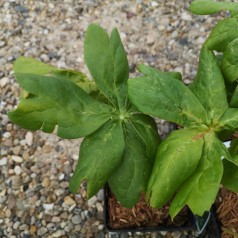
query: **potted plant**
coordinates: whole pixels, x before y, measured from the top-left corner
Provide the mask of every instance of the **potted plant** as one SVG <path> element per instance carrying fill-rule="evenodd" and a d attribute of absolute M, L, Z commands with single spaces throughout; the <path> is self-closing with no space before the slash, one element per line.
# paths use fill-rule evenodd
<path fill-rule="evenodd" d="M 21 57 L 17 59 L 14 65 L 15 76 L 23 90 L 20 103 L 15 111 L 9 113 L 9 118 L 15 123 L 29 130 L 41 130 L 48 133 L 52 133 L 56 127 L 58 136 L 68 139 L 84 137 L 80 150 L 79 159 L 70 183 L 71 192 L 76 193 L 82 181 L 87 180 L 87 197 L 92 197 L 107 181 L 111 190 L 121 204 L 125 207 L 132 207 L 140 199 L 141 193 L 146 192 L 146 200 L 154 207 L 161 207 L 171 201 L 169 210 L 172 220 L 187 204 L 193 213 L 202 216 L 204 212 L 209 210 L 214 202 L 219 189 L 220 183 L 236 192 L 238 191 L 237 183 L 235 177 L 231 179 L 230 171 L 234 171 L 232 175 L 237 173 L 238 160 L 227 149 L 222 142 L 230 137 L 238 129 L 238 89 L 236 81 L 238 77 L 237 43 L 238 33 L 238 8 L 236 3 L 214 2 L 207 0 L 194 0 L 189 9 L 196 14 L 211 14 L 225 9 L 230 11 L 233 15 L 218 23 L 202 47 L 200 55 L 198 72 L 194 81 L 186 87 L 181 80 L 181 74 L 174 72 L 163 72 L 141 64 L 138 68 L 143 75 L 129 80 L 129 67 L 125 51 L 118 32 L 114 28 L 110 36 L 100 27 L 94 24 L 89 26 L 85 36 L 84 49 L 85 62 L 92 76 L 92 81 L 79 71 L 59 69 L 30 58 Z M 151 115 L 177 124 L 182 128 L 173 132 L 161 143 L 155 122 Z M 221 55 L 215 55 L 213 51 L 218 51 Z M 221 157 L 225 158 L 222 162 Z"/>
<path fill-rule="evenodd" d="M 202 215 L 206 211 L 210 209 L 215 200 L 221 183 L 233 191 L 238 192 L 237 180 L 238 162 L 237 157 L 230 153 L 222 142 L 230 139 L 232 134 L 238 129 L 238 109 L 237 96 L 238 62 L 237 58 L 238 46 L 237 32 L 238 24 L 238 7 L 237 3 L 217 2 L 198 0 L 191 3 L 190 10 L 196 14 L 211 14 L 223 10 L 231 11 L 231 16 L 223 20 L 219 21 L 202 47 L 200 54 L 198 71 L 195 79 L 190 85 L 186 86 L 179 80 L 160 71 L 144 65 L 139 66 L 139 70 L 144 75 L 129 80 L 129 97 L 139 110 L 147 114 L 161 118 L 178 124 L 183 128 L 173 132 L 159 145 L 156 159 L 147 189 L 147 198 L 153 207 L 160 207 L 174 196 L 170 209 L 172 219 L 187 204 L 194 214 Z M 214 51 L 221 53 L 215 56 Z"/>

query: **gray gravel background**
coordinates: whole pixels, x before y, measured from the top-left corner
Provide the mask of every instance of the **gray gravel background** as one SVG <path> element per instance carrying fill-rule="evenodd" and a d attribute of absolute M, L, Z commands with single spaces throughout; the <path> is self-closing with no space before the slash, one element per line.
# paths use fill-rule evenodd
<path fill-rule="evenodd" d="M 0 109 L 0 133 L 1 137 L 0 162 L 0 238 L 37 237 L 49 238 L 54 237 L 98 237 L 110 237 L 103 227 L 102 218 L 103 208 L 102 204 L 103 196 L 102 190 L 89 201 L 85 201 L 86 191 L 83 184 L 78 194 L 74 197 L 68 190 L 69 180 L 78 158 L 79 147 L 81 140 L 62 140 L 53 135 L 45 134 L 39 131 L 35 132 L 28 132 L 11 123 L 5 114 L 15 107 L 19 99 L 19 87 L 12 75 L 12 63 L 20 55 L 33 57 L 62 68 L 71 68 L 88 73 L 83 61 L 83 45 L 84 33 L 88 25 L 93 22 L 97 23 L 109 31 L 114 27 L 118 28 L 128 54 L 132 75 L 136 75 L 136 64 L 145 63 L 163 70 L 181 72 L 187 84 L 195 75 L 200 47 L 214 23 L 215 18 L 193 16 L 187 10 L 189 1 L 174 0 L 170 1 L 161 0 L 157 1 L 94 0 L 60 0 L 56 1 L 44 0 L 0 0 L 0 90 L 1 94 Z M 189 236 L 180 232 L 168 233 L 164 232 L 160 234 L 123 234 L 123 237 L 171 237 L 176 238 Z M 169 129 L 165 126 L 160 128 L 160 133 L 165 134 Z"/>

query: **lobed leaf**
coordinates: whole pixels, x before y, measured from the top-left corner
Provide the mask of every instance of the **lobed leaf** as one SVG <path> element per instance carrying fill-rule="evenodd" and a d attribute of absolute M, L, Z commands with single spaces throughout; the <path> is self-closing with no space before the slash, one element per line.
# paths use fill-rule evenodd
<path fill-rule="evenodd" d="M 198 71 L 195 80 L 188 86 L 197 97 L 202 104 L 205 109 L 207 113 L 208 117 L 211 121 L 219 119 L 228 107 L 227 99 L 226 90 L 222 73 L 216 57 L 213 52 L 205 47 L 202 47 L 200 54 Z"/>
<path fill-rule="evenodd" d="M 238 86 L 236 86 L 234 92 L 232 94 L 230 101 L 230 107 L 234 108 L 238 108 Z"/>
<path fill-rule="evenodd" d="M 85 180 L 87 181 L 87 197 L 90 198 L 97 193 L 100 188 L 107 182 L 110 177 L 118 167 L 120 165 L 125 148 L 125 142 L 124 138 L 122 125 L 118 122 L 112 120 L 101 127 L 91 135 L 85 137 L 81 145 L 79 155 L 79 159 L 74 173 L 71 179 L 70 184 L 70 189 L 72 193 L 76 193 L 82 181 Z"/>
<path fill-rule="evenodd" d="M 57 124 L 58 126 L 58 136 L 65 138 L 78 138 L 90 134 L 106 122 L 110 117 L 111 107 L 108 106 L 95 100 L 75 84 L 68 80 L 51 76 L 43 76 L 39 75 L 18 73 L 16 76 L 22 88 L 34 95 L 26 99 L 22 99 L 16 110 L 8 114 L 9 118 L 15 123 L 26 129 L 35 130 L 41 129 L 46 132 L 52 132 Z"/>
<path fill-rule="evenodd" d="M 147 189 L 147 200 L 150 196 L 150 203 L 152 207 L 161 207 L 168 202 L 171 197 L 182 184 L 185 181 L 194 173 L 201 158 L 202 154 L 202 150 L 204 142 L 203 138 L 204 130 L 198 129 L 193 129 L 183 129 L 176 131 L 174 131 L 159 145 L 157 155 Z"/>
<path fill-rule="evenodd" d="M 186 204 L 187 204 L 193 213 L 202 216 L 205 211 L 209 211 L 215 199 L 218 192 L 223 172 L 223 168 L 221 159 L 222 155 L 220 149 L 220 145 L 218 141 L 215 136 L 211 133 L 204 136 L 204 146 L 201 159 L 199 164 L 194 174 L 183 183 L 180 189 L 173 200 L 170 209 L 170 214 L 173 219 Z"/>
<path fill-rule="evenodd" d="M 223 186 L 236 193 L 238 193 L 238 165 L 236 165 L 227 160 L 223 160 L 223 166 L 224 170 L 221 183 L 222 183 Z M 235 156 L 237 157 L 237 155 Z M 237 160 L 238 158 L 236 159 Z"/>
<path fill-rule="evenodd" d="M 197 97 L 193 94 L 189 88 L 185 86 L 182 82 L 166 75 L 166 77 L 162 77 L 161 74 L 156 74 L 148 76 L 139 77 L 128 80 L 128 93 L 131 100 L 134 105 L 143 113 L 162 118 L 162 119 L 170 121 L 186 127 L 188 126 L 206 124 L 207 122 L 206 113 L 202 105 L 199 101 Z"/>
<path fill-rule="evenodd" d="M 132 121 L 127 121 L 124 126 L 124 130 L 125 142 L 126 143 L 124 155 L 121 163 L 118 167 L 113 173 L 109 180 L 109 185 L 116 197 L 124 207 L 131 207 L 139 200 L 141 193 L 146 191 L 146 187 L 150 176 L 157 148 L 160 140 L 158 135 L 157 128 L 153 119 L 148 116 L 142 115 L 134 115 Z"/>
<path fill-rule="evenodd" d="M 229 11 L 235 14 L 237 14 L 238 12 L 238 7 L 237 3 L 227 2 L 215 2 L 211 0 L 196 0 L 192 1 L 189 7 L 189 10 L 193 13 L 199 15 L 208 15 L 216 13 L 222 11 Z"/>
<path fill-rule="evenodd" d="M 109 37 L 106 31 L 105 31 L 100 27 L 92 23 L 88 28 L 85 36 L 84 49 L 84 53 L 85 61 L 92 76 L 96 83 L 99 88 L 104 94 L 111 102 L 115 106 L 120 107 L 125 107 L 127 101 L 126 90 L 126 81 L 128 77 L 129 72 L 129 68 L 125 51 L 122 44 L 118 33 L 116 29 L 113 30 L 110 39 Z"/>
<path fill-rule="evenodd" d="M 182 80 L 182 76 L 181 73 L 177 72 L 163 72 L 157 69 L 141 64 L 138 67 L 139 71 L 145 75 L 148 76 L 154 76 L 163 78 L 167 79 L 165 78 L 172 78 L 177 79 L 181 81 Z"/>
<path fill-rule="evenodd" d="M 94 82 L 89 80 L 86 75 L 81 72 L 73 70 L 67 69 L 60 69 L 56 67 L 47 64 L 35 59 L 28 57 L 24 57 L 20 56 L 22 57 L 18 57 L 14 63 L 14 67 L 13 68 L 16 75 L 20 73 L 31 74 L 41 75 L 48 76 L 56 76 L 57 78 L 61 78 L 69 80 L 76 84 L 80 87 L 86 92 L 91 95 L 94 96 L 99 94 L 99 90 Z M 23 98 L 27 98 L 28 94 L 27 95 Z"/>
<path fill-rule="evenodd" d="M 234 18 L 229 18 L 219 21 L 215 27 L 213 29 L 211 33 L 204 44 L 209 48 L 209 49 L 218 51 L 219 52 L 224 52 L 229 44 L 238 37 L 238 18 Z"/>
<path fill-rule="evenodd" d="M 238 108 L 228 108 L 219 120 L 220 125 L 224 128 L 228 130 L 230 130 L 234 131 L 238 129 Z"/>
<path fill-rule="evenodd" d="M 223 58 L 221 66 L 222 71 L 226 80 L 227 80 L 231 83 L 237 80 L 238 78 L 238 53 L 237 55 L 238 47 L 238 39 L 235 39 L 227 46 L 225 52 L 224 50 Z"/>

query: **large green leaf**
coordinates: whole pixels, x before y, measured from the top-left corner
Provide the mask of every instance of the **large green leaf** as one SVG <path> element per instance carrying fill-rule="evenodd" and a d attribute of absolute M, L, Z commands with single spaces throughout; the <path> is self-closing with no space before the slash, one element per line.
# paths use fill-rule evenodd
<path fill-rule="evenodd" d="M 180 80 L 182 80 L 182 75 L 178 72 L 163 72 L 157 69 L 153 68 L 152 67 L 141 64 L 138 67 L 139 71 L 145 75 L 148 76 L 154 76 L 163 78 L 167 79 L 165 78 L 172 78 Z"/>
<path fill-rule="evenodd" d="M 88 28 L 85 37 L 84 49 L 84 53 L 85 61 L 91 74 L 97 85 L 100 89 L 108 98 L 114 105 L 120 108 L 125 105 L 127 100 L 125 95 L 126 91 L 126 87 L 125 83 L 128 77 L 129 68 L 125 52 L 118 33 L 116 29 L 112 31 L 111 38 L 109 38 L 108 34 L 100 27 L 92 23 Z"/>
<path fill-rule="evenodd" d="M 76 169 L 71 179 L 70 184 L 70 188 L 71 192 L 76 193 L 82 181 L 85 180 L 87 181 L 87 197 L 90 198 L 106 183 L 109 178 L 118 167 L 120 165 L 125 148 L 125 144 L 122 126 L 119 122 L 115 121 L 111 121 L 107 123 L 92 134 L 86 137 L 83 141 L 80 148 L 79 159 L 77 164 Z"/>
<path fill-rule="evenodd" d="M 224 2 L 215 2 L 211 0 L 194 0 L 190 5 L 189 10 L 193 13 L 199 15 L 208 15 L 216 13 L 222 11 L 230 11 L 235 14 L 237 14 L 238 12 L 238 4 L 236 3 L 228 2 L 222 1 Z"/>
<path fill-rule="evenodd" d="M 222 178 L 222 182 L 221 182 L 223 186 L 224 186 L 230 190 L 236 193 L 238 193 L 238 166 L 233 163 L 232 163 L 229 161 L 224 159 L 223 162 L 224 171 L 223 174 Z"/>
<path fill-rule="evenodd" d="M 237 55 L 238 49 L 238 39 L 235 39 L 229 44 L 224 52 L 222 62 L 221 68 L 225 78 L 227 80 L 231 83 L 238 79 L 238 53 Z"/>
<path fill-rule="evenodd" d="M 23 88 L 35 96 L 26 99 L 22 99 L 18 107 L 15 111 L 9 113 L 9 118 L 15 123 L 27 129 L 34 130 L 41 129 L 46 132 L 52 132 L 57 124 L 58 126 L 58 135 L 63 138 L 78 138 L 90 134 L 98 128 L 108 120 L 109 120 L 110 116 L 111 107 L 108 106 L 95 100 L 75 84 L 68 80 L 51 76 L 47 76 L 17 73 L 16 77 L 22 87 Z"/>
<path fill-rule="evenodd" d="M 173 132 L 162 142 L 158 148 L 158 150 L 152 173 L 149 182 L 147 190 L 147 200 L 150 196 L 150 203 L 152 207 L 160 207 L 167 203 L 171 197 L 185 180 L 186 180 L 194 173 L 202 155 L 202 150 L 204 142 L 203 138 L 204 134 L 203 130 L 197 129 L 181 129 Z"/>
<path fill-rule="evenodd" d="M 118 29 L 113 29 L 110 38 L 110 43 L 113 51 L 114 59 L 114 82 L 110 82 L 111 86 L 115 85 L 115 90 L 117 94 L 117 98 L 119 106 L 120 109 L 124 108 L 124 109 L 128 107 L 127 88 L 127 82 L 129 75 L 129 67 L 126 53 L 120 38 L 120 36 L 117 30 Z"/>
<path fill-rule="evenodd" d="M 238 129 L 238 108 L 228 108 L 219 120 L 220 125 L 224 128 L 228 130 L 230 130 L 234 131 Z"/>
<path fill-rule="evenodd" d="M 149 76 L 132 78 L 128 82 L 128 93 L 131 100 L 136 107 L 141 111 L 146 114 L 159 117 L 165 120 L 171 121 L 184 126 L 199 125 L 207 122 L 206 113 L 202 105 L 199 101 L 197 97 L 193 94 L 189 88 L 185 86 L 182 82 L 166 75 L 166 77 L 161 77 L 161 75 L 154 74 Z"/>
<path fill-rule="evenodd" d="M 186 204 L 187 204 L 193 213 L 202 216 L 204 212 L 210 210 L 211 206 L 215 200 L 216 196 L 218 192 L 220 183 L 222 178 L 223 168 L 221 158 L 222 156 L 219 143 L 215 137 L 212 133 L 208 134 L 204 137 L 205 141 L 201 160 L 197 168 L 195 173 L 183 184 L 178 192 L 175 197 L 170 207 L 170 214 L 173 219 Z"/>
<path fill-rule="evenodd" d="M 230 103 L 230 107 L 234 108 L 238 108 L 238 86 L 234 87 L 236 86 L 232 87 L 235 88 L 234 93 L 233 91 L 230 101 L 229 105 Z"/>
<path fill-rule="evenodd" d="M 159 137 L 155 123 L 152 119 L 147 116 L 143 115 L 138 115 L 132 119 L 135 121 L 127 121 L 124 126 L 125 144 L 126 142 L 125 152 L 123 157 L 122 162 L 109 179 L 109 183 L 110 187 L 117 198 L 123 206 L 127 207 L 131 207 L 140 199 L 141 192 L 145 192 L 149 178 L 151 172 L 159 141 Z M 147 119 L 148 123 L 144 121 Z"/>
<path fill-rule="evenodd" d="M 209 119 L 215 121 L 220 118 L 225 111 L 228 107 L 226 91 L 223 77 L 216 57 L 212 51 L 205 47 L 204 46 L 201 50 L 200 54 L 198 72 L 194 81 L 190 86 L 190 88 L 193 92 L 198 98 L 202 104 L 206 111 Z"/>
<path fill-rule="evenodd" d="M 48 76 L 55 76 L 70 80 L 71 81 L 76 84 L 89 94 L 93 96 L 95 96 L 99 94 L 99 90 L 94 82 L 89 80 L 86 75 L 81 72 L 73 70 L 67 69 L 60 69 L 56 67 L 46 64 L 38 60 L 28 57 L 24 57 L 20 56 L 22 57 L 18 57 L 14 63 L 14 67 L 13 68 L 16 75 L 20 73 L 31 74 L 41 75 Z M 27 94 L 26 98 L 29 94 Z"/>
<path fill-rule="evenodd" d="M 207 39 L 205 43 L 206 46 L 210 49 L 215 50 L 220 52 L 224 52 L 229 43 L 230 43 L 237 38 L 238 38 L 238 18 L 234 18 L 236 17 L 232 18 L 229 18 L 219 21 L 215 27 L 213 29 L 210 35 Z"/>

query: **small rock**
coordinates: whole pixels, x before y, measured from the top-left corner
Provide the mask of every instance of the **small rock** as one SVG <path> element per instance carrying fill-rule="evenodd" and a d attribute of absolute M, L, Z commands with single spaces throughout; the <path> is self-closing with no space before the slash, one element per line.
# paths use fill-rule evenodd
<path fill-rule="evenodd" d="M 101 203 L 99 201 L 98 203 L 97 201 L 96 206 L 98 212 L 103 212 L 103 207 Z"/>
<path fill-rule="evenodd" d="M 158 7 L 159 5 L 159 3 L 155 1 L 152 1 L 151 4 L 152 7 Z"/>
<path fill-rule="evenodd" d="M 22 171 L 21 167 L 17 165 L 17 166 L 14 167 L 14 171 L 16 175 L 20 175 L 22 172 Z"/>
<path fill-rule="evenodd" d="M 38 230 L 37 235 L 41 236 L 45 234 L 46 234 L 47 230 L 47 228 L 43 227 L 42 227 Z"/>
<path fill-rule="evenodd" d="M 65 235 L 65 231 L 59 230 L 58 229 L 55 233 L 54 232 L 52 236 L 58 238 L 56 237 L 61 237 Z"/>
<path fill-rule="evenodd" d="M 5 216 L 8 218 L 10 218 L 11 214 L 11 210 L 9 209 L 8 208 L 5 212 Z"/>
<path fill-rule="evenodd" d="M 80 216 L 81 215 L 77 215 L 73 216 L 71 220 L 73 224 L 75 224 L 76 225 L 81 223 L 82 219 Z"/>
<path fill-rule="evenodd" d="M 14 162 L 18 163 L 22 163 L 23 162 L 23 158 L 19 156 L 13 155 L 12 154 L 11 158 Z"/>
<path fill-rule="evenodd" d="M 18 229 L 18 228 L 21 223 L 18 221 L 13 224 L 13 229 Z"/>
<path fill-rule="evenodd" d="M 8 165 L 7 164 L 8 161 L 6 157 L 2 157 L 4 158 L 0 159 L 0 166 Z"/>
<path fill-rule="evenodd" d="M 61 182 L 64 178 L 65 176 L 65 173 L 64 175 L 63 173 L 59 175 L 58 178 Z"/>
<path fill-rule="evenodd" d="M 31 225 L 30 230 L 30 234 L 32 234 L 32 235 L 36 233 L 37 229 L 37 227 L 35 225 Z"/>
<path fill-rule="evenodd" d="M 13 148 L 13 152 L 15 155 L 19 155 L 21 148 L 21 146 L 17 146 Z"/>
<path fill-rule="evenodd" d="M 53 216 L 52 218 L 52 222 L 55 223 L 60 223 L 61 222 L 61 218 L 57 216 Z"/>
<path fill-rule="evenodd" d="M 8 81 L 8 78 L 7 77 L 3 77 L 2 79 L 1 77 L 0 86 L 1 88 L 2 86 L 2 88 L 6 86 Z M 0 48 L 1 46 L 1 40 L 0 42 Z"/>
<path fill-rule="evenodd" d="M 102 189 L 101 188 L 97 194 L 97 200 L 99 201 L 103 201 L 104 199 L 104 190 Z"/>
<path fill-rule="evenodd" d="M 77 204 L 76 203 L 71 197 L 67 196 L 64 198 L 64 203 L 68 205 L 69 206 Z"/>
<path fill-rule="evenodd" d="M 27 132 L 25 136 L 26 144 L 30 146 L 32 145 L 33 139 L 33 133 L 31 132 Z"/>
<path fill-rule="evenodd" d="M 15 5 L 15 10 L 20 13 L 27 13 L 28 11 L 28 9 L 21 5 L 17 5 L 16 7 Z"/>
<path fill-rule="evenodd" d="M 11 133 L 10 132 L 6 132 L 4 133 L 3 134 L 3 138 L 10 138 L 11 137 Z"/>
<path fill-rule="evenodd" d="M 42 182 L 42 186 L 46 188 L 50 186 L 50 181 L 48 177 L 44 178 Z"/>
<path fill-rule="evenodd" d="M 0 41 L 0 47 L 1 47 L 5 46 L 6 42 L 1 40 Z M 1 86 L 3 87 L 2 84 Z"/>
<path fill-rule="evenodd" d="M 97 202 L 97 198 L 98 197 L 94 196 L 87 201 L 89 207 L 90 207 L 96 203 Z"/>
<path fill-rule="evenodd" d="M 22 224 L 23 225 L 19 226 L 19 229 L 22 231 L 27 231 L 29 228 L 27 224 Z"/>
<path fill-rule="evenodd" d="M 54 207 L 54 203 L 50 203 L 52 204 L 43 204 L 43 208 L 48 211 L 53 209 Z"/>

